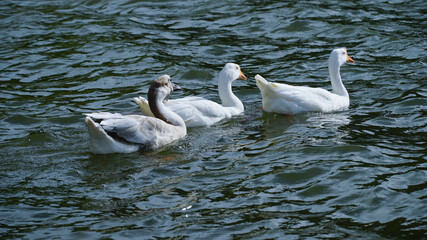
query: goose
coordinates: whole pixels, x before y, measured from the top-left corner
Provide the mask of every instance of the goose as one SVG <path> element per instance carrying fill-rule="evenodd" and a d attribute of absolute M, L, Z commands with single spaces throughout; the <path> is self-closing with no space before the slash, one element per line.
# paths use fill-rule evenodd
<path fill-rule="evenodd" d="M 267 112 L 270 112 L 289 115 L 312 111 L 319 112 L 328 112 L 344 110 L 348 108 L 350 102 L 348 93 L 342 82 L 340 74 L 340 66 L 347 62 L 348 63 L 354 63 L 353 59 L 348 56 L 346 48 L 339 48 L 333 50 L 329 57 L 328 64 L 329 73 L 333 91 L 331 92 L 321 88 L 315 88 L 304 86 L 293 86 L 286 84 L 269 82 L 259 75 L 259 74 L 255 76 L 256 84 L 260 90 L 262 97 L 262 109 Z"/>
<path fill-rule="evenodd" d="M 244 104 L 232 93 L 232 82 L 237 79 L 247 80 L 245 76 L 242 72 L 238 64 L 231 63 L 227 63 L 223 68 L 219 74 L 218 85 L 218 91 L 222 104 L 219 104 L 213 101 L 198 97 L 191 96 L 178 99 L 170 100 L 165 105 L 177 114 L 184 120 L 187 127 L 198 127 L 211 125 L 225 118 L 229 118 L 235 115 L 242 113 L 244 110 Z M 137 97 L 133 99 L 139 106 L 143 114 L 147 116 L 153 116 L 148 105 L 148 101 L 142 97 Z"/>
<path fill-rule="evenodd" d="M 140 115 L 124 115 L 117 113 L 101 112 L 86 114 L 85 120 L 89 134 L 89 146 L 91 151 L 96 154 L 121 153 L 128 153 L 138 151 L 148 151 L 156 149 L 186 136 L 187 131 L 184 120 L 163 104 L 174 90 L 179 90 L 180 88 L 172 82 L 170 76 L 164 75 L 152 82 L 148 94 L 149 106 L 155 117 L 151 117 Z"/>

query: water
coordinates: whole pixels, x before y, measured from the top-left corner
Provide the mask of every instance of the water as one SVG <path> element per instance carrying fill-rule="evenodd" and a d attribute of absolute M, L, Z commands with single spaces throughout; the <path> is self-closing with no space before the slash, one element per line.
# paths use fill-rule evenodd
<path fill-rule="evenodd" d="M 271 238 L 298 239 L 425 239 L 427 214 L 426 175 L 426 48 L 426 6 L 424 1 L 335 1 L 327 2 L 297 1 L 135 1 L 131 0 L 53 1 L 6 1 L 0 3 L 0 238 L 65 239 L 85 238 L 90 239 L 166 238 L 185 239 L 262 239 Z M 148 153 L 94 155 L 90 153 L 83 113 L 97 111 L 138 113 L 138 107 L 130 100 L 137 95 L 146 96 L 150 82 L 162 74 L 169 74 L 185 91 L 173 93 L 175 98 L 196 95 L 217 101 L 216 80 L 219 72 L 226 62 L 239 62 L 248 81 L 234 81 L 234 91 L 246 107 L 244 114 L 210 127 L 190 129 L 186 138 L 160 150 Z M 333 48 L 345 46 L 356 63 L 344 65 L 340 71 L 351 98 L 350 110 L 330 114 L 310 113 L 287 117 L 281 115 L 262 113 L 261 97 L 253 76 L 260 74 L 272 81 L 330 89 L 327 70 L 327 60 Z"/>

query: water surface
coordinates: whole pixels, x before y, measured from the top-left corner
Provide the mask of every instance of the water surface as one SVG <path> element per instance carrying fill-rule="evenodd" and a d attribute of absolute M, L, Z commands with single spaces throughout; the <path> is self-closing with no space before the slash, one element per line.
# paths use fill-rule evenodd
<path fill-rule="evenodd" d="M 426 232 L 426 129 L 426 9 L 424 1 L 335 1 L 323 2 L 301 1 L 133 1 L 129 0 L 55 1 L 5 1 L 0 4 L 0 238 L 52 239 L 99 238 L 254 239 L 279 238 L 294 239 L 422 239 Z M 217 101 L 216 83 L 219 72 L 226 62 L 237 62 L 249 80 L 233 82 L 233 90 L 246 106 L 243 114 L 210 127 L 189 129 L 187 138 L 152 153 L 97 155 L 90 154 L 83 113 L 97 111 L 138 113 L 138 106 L 130 100 L 137 95 L 146 96 L 150 82 L 162 74 L 168 74 L 185 90 L 173 94 L 174 98 L 196 95 Z M 331 89 L 328 79 L 327 58 L 335 47 L 345 47 L 356 63 L 344 65 L 341 70 L 344 83 L 350 93 L 351 105 L 347 111 L 326 114 L 310 113 L 287 117 L 281 115 L 262 113 L 261 97 L 253 76 L 260 74 L 272 81 Z"/>

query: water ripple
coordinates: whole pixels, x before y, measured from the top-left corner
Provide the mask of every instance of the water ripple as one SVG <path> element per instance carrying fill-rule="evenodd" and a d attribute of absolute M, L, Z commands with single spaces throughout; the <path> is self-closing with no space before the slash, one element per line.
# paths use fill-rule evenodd
<path fill-rule="evenodd" d="M 426 116 L 426 78 L 425 5 L 423 1 L 383 1 L 333 2 L 255 0 L 230 3 L 218 1 L 169 1 L 143 2 L 130 0 L 35 1 L 6 1 L 0 2 L 0 156 L 0 195 L 0 237 L 5 238 L 138 238 L 143 235 L 149 238 L 268 238 L 389 239 L 398 238 L 423 239 L 426 229 Z M 210 127 L 189 129 L 187 138 L 154 152 L 98 156 L 89 153 L 82 113 L 97 111 L 138 113 L 140 109 L 130 100 L 137 95 L 146 96 L 150 81 L 162 74 L 169 74 L 185 91 L 174 93 L 174 98 L 195 95 L 218 101 L 216 78 L 225 62 L 238 62 L 249 80 L 233 82 L 233 89 L 245 106 L 245 113 Z M 253 79 L 258 73 L 273 81 L 331 89 L 328 82 L 327 60 L 331 49 L 345 46 L 355 63 L 342 66 L 341 73 L 351 99 L 350 110 L 327 114 L 309 113 L 288 117 L 261 111 L 261 97 Z"/>

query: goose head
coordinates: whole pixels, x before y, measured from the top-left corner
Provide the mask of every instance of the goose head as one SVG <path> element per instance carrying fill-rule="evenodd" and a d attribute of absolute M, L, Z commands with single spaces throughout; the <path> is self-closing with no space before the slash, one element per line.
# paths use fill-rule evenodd
<path fill-rule="evenodd" d="M 166 102 L 173 91 L 181 90 L 181 88 L 172 82 L 171 77 L 168 75 L 163 75 L 158 78 L 152 82 L 148 92 L 148 99 L 149 103 L 154 103 L 159 101 Z"/>
<path fill-rule="evenodd" d="M 166 122 L 171 124 L 176 125 L 174 119 L 177 115 L 172 113 L 164 106 L 164 102 L 166 102 L 173 91 L 180 90 L 181 88 L 172 82 L 170 75 L 163 75 L 158 78 L 152 82 L 148 92 L 148 101 L 150 109 L 155 117 L 161 119 Z M 178 122 L 182 121 L 181 118 Z M 185 127 L 185 123 L 184 124 Z"/>
<path fill-rule="evenodd" d="M 246 77 L 242 72 L 239 65 L 234 63 L 227 63 L 220 72 L 219 77 L 220 80 L 226 80 L 230 82 L 231 82 L 237 79 L 241 79 L 246 80 Z"/>
<path fill-rule="evenodd" d="M 343 84 L 342 81 L 340 73 L 340 66 L 347 62 L 348 63 L 354 63 L 353 59 L 352 59 L 348 56 L 346 48 L 337 48 L 339 49 L 334 49 L 331 53 L 328 63 L 328 66 L 330 78 L 333 90 L 334 93 L 345 97 L 349 102 L 349 98 L 348 93 Z"/>
<path fill-rule="evenodd" d="M 354 60 L 350 58 L 348 54 L 347 53 L 347 49 L 345 48 L 337 48 L 339 49 L 334 49 L 331 54 L 329 60 L 330 63 L 334 63 L 340 66 L 347 62 L 348 63 L 354 63 Z"/>

